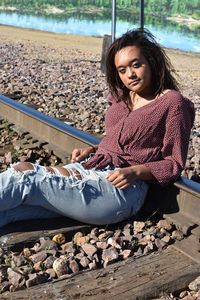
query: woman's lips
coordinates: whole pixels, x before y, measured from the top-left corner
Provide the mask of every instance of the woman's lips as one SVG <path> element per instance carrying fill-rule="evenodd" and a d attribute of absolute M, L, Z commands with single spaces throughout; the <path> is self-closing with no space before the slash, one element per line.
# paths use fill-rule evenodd
<path fill-rule="evenodd" d="M 134 80 L 129 83 L 129 86 L 134 86 L 138 84 L 140 80 L 138 79 L 139 80 Z"/>

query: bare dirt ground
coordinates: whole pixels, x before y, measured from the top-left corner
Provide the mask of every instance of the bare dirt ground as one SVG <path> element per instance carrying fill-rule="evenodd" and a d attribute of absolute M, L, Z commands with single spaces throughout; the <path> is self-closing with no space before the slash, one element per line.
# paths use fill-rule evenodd
<path fill-rule="evenodd" d="M 79 35 L 59 34 L 50 32 L 46 32 L 32 29 L 25 29 L 23 28 L 0 25 L 0 37 L 2 40 L 16 42 L 21 42 L 24 44 L 28 44 L 33 45 L 33 43 L 36 48 L 40 48 L 40 58 L 43 58 L 51 60 L 55 60 L 74 61 L 74 59 L 94 59 L 94 55 L 99 61 L 100 59 L 103 39 L 102 38 L 83 36 Z M 27 53 L 33 58 L 36 54 L 38 57 L 38 53 L 31 52 Z"/>
<path fill-rule="evenodd" d="M 35 47 L 41 48 L 40 54 L 41 58 L 45 57 L 46 58 L 58 60 L 60 59 L 64 60 L 69 61 L 76 59 L 93 59 L 95 56 L 99 61 L 101 58 L 102 46 L 103 38 L 75 35 L 46 32 L 30 29 L 0 25 L 0 31 L 1 39 L 16 42 L 28 43 L 36 45 Z M 190 81 L 193 77 L 197 83 L 200 83 L 200 53 L 195 53 L 182 51 L 177 49 L 166 49 L 167 54 L 170 58 L 173 65 L 178 74 L 181 75 L 185 74 L 186 78 Z M 35 55 L 34 53 L 29 53 L 31 57 Z M 50 50 L 52 49 L 53 51 L 46 51 L 46 47 Z M 47 46 L 45 47 L 42 51 L 42 46 Z"/>

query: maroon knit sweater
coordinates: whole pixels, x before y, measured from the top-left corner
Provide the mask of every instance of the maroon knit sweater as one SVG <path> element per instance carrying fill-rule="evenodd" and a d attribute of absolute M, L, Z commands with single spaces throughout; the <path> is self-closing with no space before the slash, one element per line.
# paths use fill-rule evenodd
<path fill-rule="evenodd" d="M 106 118 L 105 122 L 106 128 L 106 135 L 102 140 L 95 155 L 83 164 L 84 168 L 89 169 L 93 168 L 98 169 L 102 169 L 111 164 L 118 167 L 124 167 L 134 165 L 143 164 L 148 167 L 153 175 L 160 184 L 163 185 L 175 180 L 179 177 L 185 165 L 191 129 L 194 121 L 194 106 L 192 102 L 185 98 L 177 91 L 171 90 L 154 101 L 144 106 L 133 111 L 130 111 L 124 102 L 117 102 L 115 98 L 109 95 L 108 100 L 110 106 L 106 114 Z"/>

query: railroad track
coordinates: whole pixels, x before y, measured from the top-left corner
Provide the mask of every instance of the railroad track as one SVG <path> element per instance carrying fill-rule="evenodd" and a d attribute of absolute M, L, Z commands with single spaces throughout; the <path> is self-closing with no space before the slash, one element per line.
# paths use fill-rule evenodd
<path fill-rule="evenodd" d="M 178 288 L 182 289 L 193 279 L 200 273 L 200 218 L 199 214 L 200 208 L 200 184 L 182 177 L 181 176 L 180 180 L 166 187 L 156 187 L 152 185 L 149 190 L 148 197 L 143 209 L 150 214 L 156 212 L 161 216 L 171 221 L 185 234 L 186 238 L 170 246 L 166 250 L 161 253 L 154 253 L 136 260 L 130 258 L 125 262 L 120 262 L 101 270 L 97 270 L 83 273 L 71 278 L 60 280 L 40 286 L 34 287 L 28 290 L 15 292 L 14 299 L 45 299 L 47 294 L 53 295 L 54 299 L 60 299 L 68 294 L 69 299 L 137 299 L 150 299 L 163 290 L 169 292 Z M 65 163 L 69 161 L 72 150 L 77 147 L 83 147 L 98 144 L 100 140 L 97 138 L 65 124 L 2 95 L 0 95 L 0 117 L 15 125 L 16 130 L 28 132 L 35 140 L 48 145 L 49 148 L 53 150 L 56 155 L 62 159 Z M 35 229 L 31 231 L 27 229 L 27 232 L 16 227 L 9 230 L 1 230 L 1 234 L 0 243 L 8 247 L 16 247 L 24 243 L 36 241 L 41 234 L 51 235 L 60 232 L 71 234 L 82 229 L 86 231 L 92 226 L 69 221 L 68 226 L 62 227 L 62 222 L 59 228 L 40 230 Z M 77 287 L 82 290 L 77 297 Z M 61 298 L 56 298 L 58 292 Z M 90 279 L 90 285 L 86 284 Z M 38 293 L 41 295 L 37 298 Z"/>

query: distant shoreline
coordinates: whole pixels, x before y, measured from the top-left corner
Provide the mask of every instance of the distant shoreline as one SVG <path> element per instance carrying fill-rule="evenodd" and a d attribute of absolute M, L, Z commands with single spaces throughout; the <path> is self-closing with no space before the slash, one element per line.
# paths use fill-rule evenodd
<path fill-rule="evenodd" d="M 11 6 L 6 6 L 8 7 L 2 6 L 0 6 L 0 10 L 20 11 L 33 12 L 37 11 L 38 12 L 43 12 L 47 14 L 59 14 L 76 12 L 77 11 L 85 13 L 100 13 L 104 12 L 104 10 L 99 8 L 81 8 L 83 9 L 77 8 L 68 8 L 65 10 L 55 7 L 39 9 L 33 9 L 35 10 L 19 8 Z M 162 16 L 168 20 L 170 20 L 180 24 L 184 24 L 189 27 L 189 26 L 194 25 L 200 26 L 200 20 L 198 20 L 194 18 L 190 15 L 186 16 L 180 15 L 173 15 L 169 16 Z M 155 15 L 153 16 L 155 17 L 159 17 L 161 16 Z M 124 10 L 125 13 L 128 10 Z M 146 15 L 150 15 L 148 12 Z M 130 13 L 134 13 L 134 10 L 133 12 Z"/>

